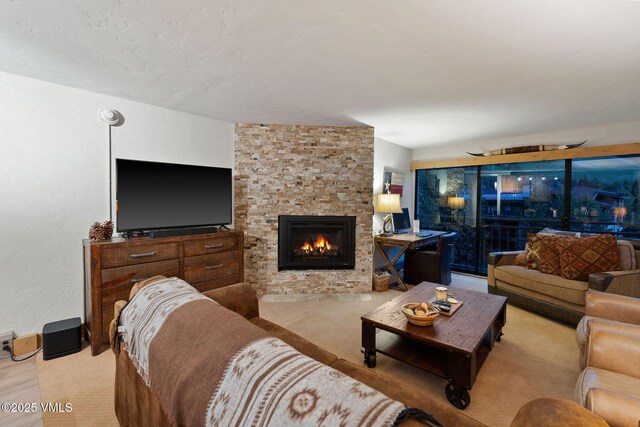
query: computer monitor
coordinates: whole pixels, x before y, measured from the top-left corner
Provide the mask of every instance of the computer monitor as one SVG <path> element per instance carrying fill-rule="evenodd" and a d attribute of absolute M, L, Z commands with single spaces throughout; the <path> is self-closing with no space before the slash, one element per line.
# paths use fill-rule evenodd
<path fill-rule="evenodd" d="M 393 213 L 393 222 L 395 233 L 400 234 L 409 233 L 411 230 L 411 223 L 408 208 L 402 208 L 402 213 Z"/>

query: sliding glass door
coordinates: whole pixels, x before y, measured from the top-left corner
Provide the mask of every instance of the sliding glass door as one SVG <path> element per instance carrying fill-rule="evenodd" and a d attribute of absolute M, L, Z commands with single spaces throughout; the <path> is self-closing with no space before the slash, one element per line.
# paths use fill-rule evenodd
<path fill-rule="evenodd" d="M 490 252 L 522 250 L 527 242 L 527 234 L 550 228 L 595 233 L 610 233 L 619 237 L 640 238 L 640 155 L 599 158 L 591 158 L 488 165 L 468 167 L 416 170 L 416 217 L 421 223 L 421 228 L 458 232 L 458 237 L 452 267 L 458 271 L 487 274 L 487 256 Z"/>
<path fill-rule="evenodd" d="M 498 251 L 512 251 L 524 248 L 528 233 L 536 232 L 545 227 L 554 228 L 561 228 L 561 219 L 564 213 L 564 190 L 565 160 L 555 161 L 506 164 L 481 166 L 481 195 L 479 224 L 482 236 L 479 253 L 480 258 L 478 272 L 487 273 L 487 253 Z"/>

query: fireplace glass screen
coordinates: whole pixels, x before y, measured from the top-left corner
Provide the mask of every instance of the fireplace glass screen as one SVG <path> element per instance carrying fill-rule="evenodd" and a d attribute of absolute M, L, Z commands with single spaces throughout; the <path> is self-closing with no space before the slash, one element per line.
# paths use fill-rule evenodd
<path fill-rule="evenodd" d="M 355 217 L 315 216 L 279 216 L 279 269 L 353 269 L 355 258 Z"/>

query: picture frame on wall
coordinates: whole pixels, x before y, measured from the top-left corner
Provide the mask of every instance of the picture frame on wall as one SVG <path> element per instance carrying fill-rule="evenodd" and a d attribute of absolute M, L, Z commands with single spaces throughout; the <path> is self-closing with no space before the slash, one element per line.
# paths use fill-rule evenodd
<path fill-rule="evenodd" d="M 399 194 L 401 198 L 403 194 L 404 180 L 404 174 L 393 171 L 385 168 L 383 178 L 383 193 Z"/>

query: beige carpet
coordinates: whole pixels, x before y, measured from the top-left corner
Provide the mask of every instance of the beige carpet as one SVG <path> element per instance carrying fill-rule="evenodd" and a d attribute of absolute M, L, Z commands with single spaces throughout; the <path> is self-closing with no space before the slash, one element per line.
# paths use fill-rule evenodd
<path fill-rule="evenodd" d="M 482 369 L 471 392 L 471 404 L 464 412 L 490 426 L 507 426 L 519 407 L 532 399 L 543 396 L 571 398 L 578 372 L 578 352 L 573 329 L 525 311 L 509 306 L 507 312 L 507 323 L 502 343 L 497 343 Z M 88 346 L 79 353 L 44 362 L 39 354 L 36 362 L 42 402 L 72 402 L 73 412 L 60 414 L 44 414 L 44 426 L 117 426 L 113 407 L 114 357 L 110 349 L 92 358 Z M 399 294 L 397 290 L 372 294 L 372 300 L 348 302 L 335 299 L 323 301 L 260 303 L 261 316 L 280 324 L 322 346 L 340 357 L 362 364 L 360 341 L 360 315 Z M 446 381 L 379 355 L 376 370 L 381 374 L 396 378 L 428 393 L 434 398 L 449 405 L 443 393 Z M 456 275 L 456 283 L 468 288 L 482 288 L 477 279 Z"/>
<path fill-rule="evenodd" d="M 471 403 L 464 413 L 490 426 L 507 426 L 523 404 L 538 397 L 546 396 L 571 399 L 578 374 L 578 352 L 574 329 L 509 305 L 507 312 L 507 322 L 501 342 L 496 344 L 481 370 L 471 391 Z M 360 316 L 369 310 L 400 294 L 397 290 L 373 294 L 373 300 L 368 302 L 330 302 L 260 303 L 261 316 L 283 326 L 316 343 L 340 357 L 362 365 L 360 334 Z M 395 361 L 382 355 L 378 355 L 376 372 L 398 379 L 415 388 L 427 392 L 436 399 L 451 406 L 444 395 L 445 380 Z M 467 288 L 476 280 L 460 279 Z"/>
<path fill-rule="evenodd" d="M 106 350 L 98 356 L 92 358 L 89 346 L 85 342 L 85 346 L 81 352 L 55 359 L 45 361 L 38 354 L 37 367 L 42 402 L 72 403 L 72 411 L 65 413 L 43 413 L 44 426 L 87 426 L 106 427 L 119 425 L 114 412 L 114 399 L 115 357 L 111 350 Z"/>

